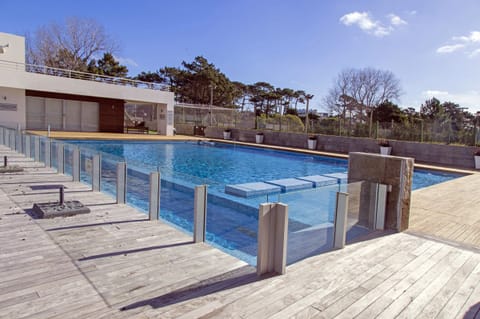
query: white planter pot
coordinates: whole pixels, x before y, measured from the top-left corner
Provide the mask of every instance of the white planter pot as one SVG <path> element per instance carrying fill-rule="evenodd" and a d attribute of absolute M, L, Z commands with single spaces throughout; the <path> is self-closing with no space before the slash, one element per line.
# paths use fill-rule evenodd
<path fill-rule="evenodd" d="M 262 134 L 257 134 L 256 137 L 256 143 L 258 144 L 262 144 L 264 139 L 264 135 Z"/>
<path fill-rule="evenodd" d="M 308 140 L 308 149 L 313 150 L 315 150 L 317 147 L 317 140 L 308 139 L 307 142 Z"/>
<path fill-rule="evenodd" d="M 224 131 L 223 134 L 224 139 L 227 140 L 231 139 L 231 131 Z"/>
<path fill-rule="evenodd" d="M 392 147 L 390 146 L 380 146 L 380 154 L 383 155 L 390 155 L 391 153 Z"/>
<path fill-rule="evenodd" d="M 475 155 L 474 157 L 475 163 L 475 169 L 480 169 L 480 156 Z"/>

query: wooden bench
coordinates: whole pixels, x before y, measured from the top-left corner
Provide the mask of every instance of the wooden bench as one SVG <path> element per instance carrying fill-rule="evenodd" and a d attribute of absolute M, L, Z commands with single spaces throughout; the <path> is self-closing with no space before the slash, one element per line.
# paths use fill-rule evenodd
<path fill-rule="evenodd" d="M 148 128 L 144 126 L 126 126 L 125 129 L 126 133 L 133 133 L 144 134 L 148 134 L 149 132 Z"/>

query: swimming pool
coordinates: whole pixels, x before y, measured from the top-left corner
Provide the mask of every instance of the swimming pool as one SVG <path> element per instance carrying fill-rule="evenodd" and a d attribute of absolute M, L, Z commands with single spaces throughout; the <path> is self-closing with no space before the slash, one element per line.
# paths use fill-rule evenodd
<path fill-rule="evenodd" d="M 126 161 L 130 168 L 128 172 L 127 202 L 145 211 L 148 211 L 148 172 L 157 170 L 161 172 L 162 180 L 160 217 L 187 231 L 192 231 L 193 211 L 193 186 L 203 184 L 208 184 L 207 241 L 232 254 L 250 263 L 255 265 L 256 249 L 257 216 L 259 204 L 268 201 L 280 201 L 289 205 L 289 231 L 291 240 L 300 243 L 323 228 L 323 244 L 327 246 L 331 240 L 330 230 L 333 219 L 336 191 L 345 190 L 345 184 L 334 184 L 319 188 L 311 188 L 307 190 L 246 197 L 239 197 L 225 192 L 225 186 L 282 179 L 347 172 L 348 160 L 223 143 L 201 142 L 140 142 L 118 141 L 68 141 L 92 152 L 102 152 Z M 418 189 L 461 176 L 416 169 L 413 179 L 413 189 Z M 115 165 L 107 161 L 101 166 L 104 174 L 114 175 Z M 105 183 L 102 187 L 113 192 L 112 185 Z M 290 263 L 301 258 L 297 256 L 289 258 Z M 316 252 L 320 247 L 313 247 L 308 253 Z M 289 238 L 289 250 L 299 245 L 291 244 Z"/>

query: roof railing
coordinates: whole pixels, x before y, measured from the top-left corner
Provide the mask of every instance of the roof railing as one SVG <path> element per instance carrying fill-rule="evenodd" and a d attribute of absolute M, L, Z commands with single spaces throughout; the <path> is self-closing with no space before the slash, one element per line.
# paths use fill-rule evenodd
<path fill-rule="evenodd" d="M 83 80 L 91 81 L 116 85 L 127 86 L 146 89 L 166 91 L 170 91 L 170 87 L 168 85 L 157 83 L 140 81 L 127 78 L 109 76 L 85 72 L 71 70 L 38 65 L 21 63 L 2 60 L 0 60 L 0 69 L 6 69 L 15 70 L 60 77 Z"/>

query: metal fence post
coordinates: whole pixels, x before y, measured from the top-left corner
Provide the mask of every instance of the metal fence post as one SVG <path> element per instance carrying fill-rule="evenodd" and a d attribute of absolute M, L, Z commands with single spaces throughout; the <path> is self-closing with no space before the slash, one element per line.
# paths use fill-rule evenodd
<path fill-rule="evenodd" d="M 387 194 L 389 186 L 384 184 L 372 183 L 370 193 L 372 197 L 370 201 L 370 211 L 369 224 L 373 229 L 378 230 L 382 230 L 385 228 L 385 224 L 386 204 Z"/>
<path fill-rule="evenodd" d="M 207 185 L 200 185 L 196 186 L 195 185 L 194 196 L 194 242 L 205 242 L 206 236 L 206 226 L 207 204 Z"/>
<path fill-rule="evenodd" d="M 126 202 L 126 186 L 127 188 L 126 181 L 127 167 L 125 162 L 118 162 L 117 165 L 117 204 L 125 204 Z"/>
<path fill-rule="evenodd" d="M 64 174 L 65 172 L 65 153 L 64 144 L 58 144 L 57 149 L 57 165 L 58 167 L 57 172 L 61 174 Z"/>
<path fill-rule="evenodd" d="M 273 272 L 280 274 L 284 274 L 286 270 L 287 247 L 288 231 L 288 206 L 281 203 L 266 203 L 260 205 L 259 210 L 257 265 L 257 275 Z"/>
<path fill-rule="evenodd" d="M 345 247 L 346 237 L 347 222 L 348 202 L 348 193 L 341 192 L 337 192 L 336 199 L 336 208 L 334 226 L 334 242 L 333 247 L 339 249 Z"/>
<path fill-rule="evenodd" d="M 149 220 L 158 220 L 158 216 L 160 207 L 160 196 L 161 186 L 160 173 L 158 172 L 151 172 L 150 175 L 150 182 L 149 205 Z"/>
<path fill-rule="evenodd" d="M 39 136 L 35 136 L 34 139 L 34 161 L 36 162 L 40 162 L 40 140 Z"/>
<path fill-rule="evenodd" d="M 80 151 L 78 147 L 75 147 L 73 150 L 72 157 L 73 155 L 72 161 L 73 165 L 72 169 L 73 181 L 75 182 L 79 182 L 80 180 Z"/>
<path fill-rule="evenodd" d="M 45 142 L 45 166 L 47 167 L 51 167 L 51 140 L 49 139 L 48 138 Z"/>
<path fill-rule="evenodd" d="M 101 189 L 101 155 L 95 155 L 93 158 L 92 178 L 92 191 L 97 191 L 98 193 Z"/>
<path fill-rule="evenodd" d="M 25 138 L 25 155 L 27 158 L 31 158 L 31 137 L 30 135 L 26 135 Z"/>

